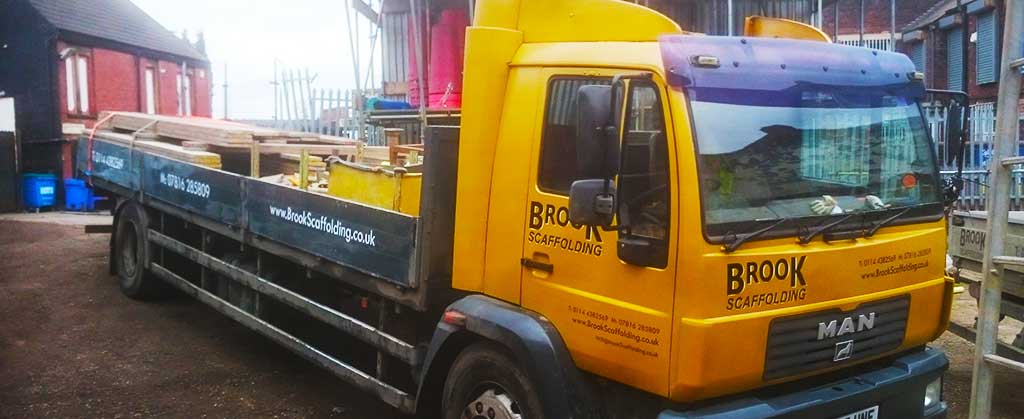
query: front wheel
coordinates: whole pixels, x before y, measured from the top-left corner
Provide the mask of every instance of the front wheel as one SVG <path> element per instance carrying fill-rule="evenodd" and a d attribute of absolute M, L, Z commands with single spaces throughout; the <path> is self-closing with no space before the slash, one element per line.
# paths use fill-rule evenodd
<path fill-rule="evenodd" d="M 444 419 L 543 419 L 540 400 L 534 385 L 529 377 L 512 358 L 502 348 L 490 343 L 478 343 L 465 348 L 452 365 L 444 387 L 442 409 Z"/>

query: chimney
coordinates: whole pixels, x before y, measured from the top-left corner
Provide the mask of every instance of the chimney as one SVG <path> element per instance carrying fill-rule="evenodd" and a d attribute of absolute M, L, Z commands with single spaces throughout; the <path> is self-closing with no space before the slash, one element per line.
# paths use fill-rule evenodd
<path fill-rule="evenodd" d="M 195 44 L 195 48 L 204 56 L 206 56 L 206 45 L 204 33 L 203 31 L 199 31 L 197 37 Z"/>

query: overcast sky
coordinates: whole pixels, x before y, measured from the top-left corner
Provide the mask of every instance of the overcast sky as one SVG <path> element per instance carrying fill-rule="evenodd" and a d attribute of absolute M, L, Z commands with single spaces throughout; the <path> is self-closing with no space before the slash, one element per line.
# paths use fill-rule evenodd
<path fill-rule="evenodd" d="M 275 57 L 281 66 L 297 69 L 307 68 L 318 75 L 313 88 L 351 88 L 355 86 L 345 13 L 346 0 L 174 0 L 131 0 L 166 27 L 179 35 L 186 29 L 192 38 L 201 30 L 205 34 L 207 53 L 211 60 L 214 86 L 213 113 L 217 119 L 224 116 L 224 65 L 228 65 L 228 116 L 234 119 L 251 118 L 271 118 L 273 114 L 273 89 L 274 63 Z M 369 21 L 359 16 L 362 44 L 361 51 L 366 56 L 369 49 Z M 365 58 L 362 73 L 366 75 Z M 352 11 L 353 20 L 358 15 Z"/>

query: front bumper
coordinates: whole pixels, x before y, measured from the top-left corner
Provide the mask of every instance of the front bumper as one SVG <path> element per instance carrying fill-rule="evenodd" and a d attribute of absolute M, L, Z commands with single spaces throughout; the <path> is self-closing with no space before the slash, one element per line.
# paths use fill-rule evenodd
<path fill-rule="evenodd" d="M 687 419 L 694 418 L 717 419 L 773 419 L 808 418 L 825 419 L 839 417 L 874 406 L 879 406 L 878 419 L 901 418 L 914 418 L 937 419 L 946 417 L 947 408 L 945 402 L 936 403 L 927 412 L 923 411 L 923 399 L 926 386 L 944 373 L 948 366 L 948 360 L 943 352 L 929 348 L 896 359 L 887 366 L 803 390 L 766 397 L 754 395 L 689 411 L 665 410 L 659 414 L 658 419 Z"/>

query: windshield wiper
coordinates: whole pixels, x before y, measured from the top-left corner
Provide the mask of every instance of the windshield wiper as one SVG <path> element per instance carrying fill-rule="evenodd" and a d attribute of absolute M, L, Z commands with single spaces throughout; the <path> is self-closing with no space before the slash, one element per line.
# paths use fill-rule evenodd
<path fill-rule="evenodd" d="M 915 207 L 906 207 L 901 210 L 895 214 L 885 219 L 875 222 L 870 229 L 866 230 L 863 237 L 871 237 L 882 227 L 891 223 L 908 212 Z"/>
<path fill-rule="evenodd" d="M 797 242 L 800 244 L 809 244 L 813 238 L 821 234 L 826 232 L 844 222 L 857 215 L 862 215 L 859 213 L 855 212 L 853 213 L 849 213 L 837 220 L 818 227 L 799 237 Z"/>
<path fill-rule="evenodd" d="M 735 239 L 721 248 L 724 253 L 731 253 L 748 241 L 759 237 L 786 222 L 792 220 L 789 218 L 782 218 L 765 227 L 749 233 L 741 235 L 737 235 Z"/>

